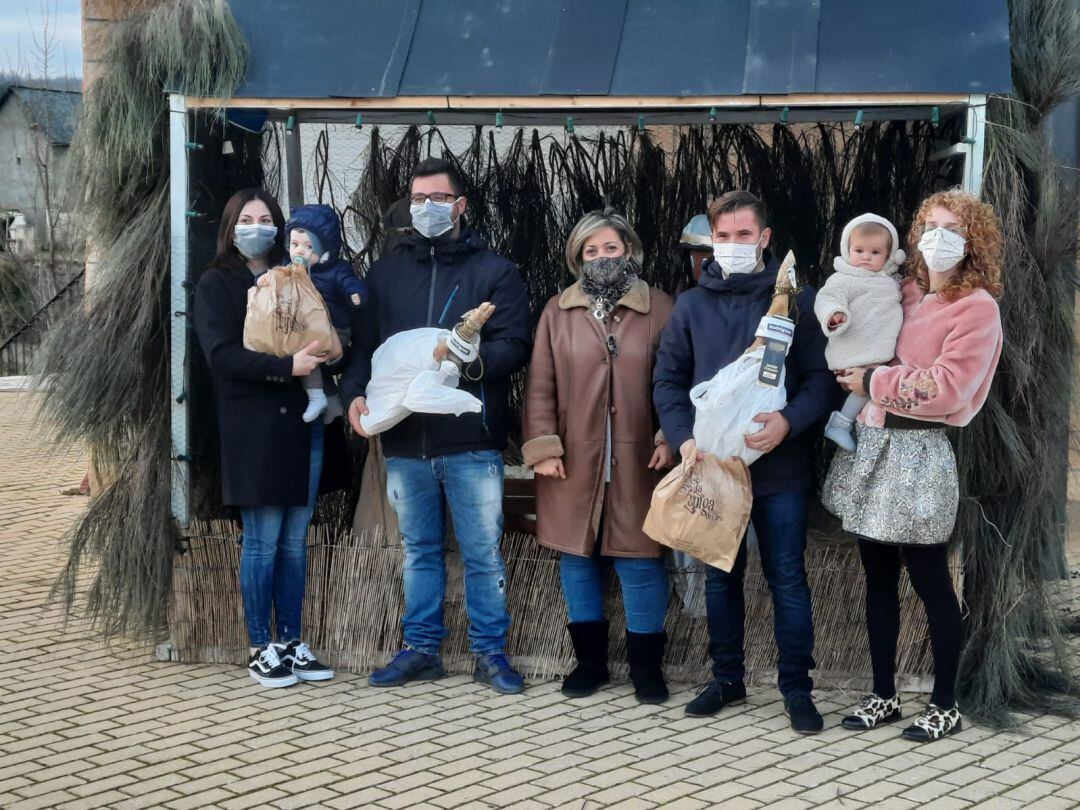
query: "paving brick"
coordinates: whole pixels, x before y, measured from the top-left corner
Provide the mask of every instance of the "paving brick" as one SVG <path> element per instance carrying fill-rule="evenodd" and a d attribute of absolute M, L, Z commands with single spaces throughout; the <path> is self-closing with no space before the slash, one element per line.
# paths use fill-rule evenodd
<path fill-rule="evenodd" d="M 577 810 L 648 807 L 800 810 L 809 806 L 909 810 L 929 804 L 938 810 L 966 807 L 1055 809 L 1075 806 L 1080 790 L 1080 722 L 1027 714 L 1023 732 L 1005 732 L 970 724 L 961 733 L 923 748 L 899 739 L 892 728 L 852 734 L 831 722 L 823 734 L 802 738 L 791 733 L 776 690 L 752 689 L 748 703 L 705 721 L 682 715 L 693 691 L 672 683 L 673 699 L 667 706 L 641 707 L 623 682 L 582 701 L 565 702 L 557 681 L 534 685 L 520 698 L 499 697 L 464 675 L 403 689 L 374 690 L 348 672 L 316 689 L 259 691 L 236 665 L 172 665 L 153 661 L 147 648 L 122 642 L 102 646 L 80 620 L 64 625 L 59 611 L 43 608 L 63 552 L 57 542 L 86 503 L 54 494 L 60 485 L 82 477 L 83 458 L 78 448 L 59 457 L 43 458 L 30 422 L 14 413 L 15 395 L 0 393 L 0 455 L 5 461 L 0 497 L 0 620 L 34 669 L 34 679 L 7 678 L 0 685 L 0 806 L 89 808 L 95 806 L 189 808 L 302 807 L 516 808 L 567 807 Z M 824 689 L 817 692 L 819 707 L 834 714 L 850 706 L 850 695 Z M 256 716 L 263 732 L 254 745 L 249 730 Z"/>

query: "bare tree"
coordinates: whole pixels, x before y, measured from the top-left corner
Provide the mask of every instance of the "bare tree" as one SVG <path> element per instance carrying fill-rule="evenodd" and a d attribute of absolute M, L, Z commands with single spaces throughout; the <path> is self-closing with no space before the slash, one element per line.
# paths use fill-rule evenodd
<path fill-rule="evenodd" d="M 48 264 L 48 282 L 53 293 L 58 289 L 56 242 L 57 225 L 60 216 L 59 193 L 54 170 L 53 148 L 57 123 L 53 119 L 53 110 L 51 104 L 41 104 L 39 119 L 30 125 L 35 132 L 32 141 L 34 167 L 37 177 L 37 185 L 43 199 L 42 211 L 45 221 L 49 255 Z M 51 10 L 47 0 L 42 0 L 40 11 L 40 28 L 32 28 L 32 56 L 36 62 L 37 74 L 47 79 L 56 62 L 56 34 L 55 5 Z"/>
<path fill-rule="evenodd" d="M 27 188 L 33 190 L 32 204 L 36 221 L 34 226 L 45 240 L 47 252 L 38 272 L 38 296 L 45 301 L 60 288 L 60 267 L 73 257 L 59 255 L 65 223 L 66 197 L 62 157 L 56 145 L 61 128 L 69 125 L 61 116 L 66 114 L 63 107 L 54 105 L 47 99 L 38 98 L 33 105 L 33 111 L 27 110 L 31 133 L 24 147 L 27 158 L 23 171 Z M 32 44 L 24 51 L 20 45 L 17 65 L 9 65 L 12 82 L 44 92 L 72 89 L 73 80 L 68 76 L 66 55 L 57 35 L 58 19 L 55 0 L 41 0 L 36 22 L 28 9 L 26 14 Z M 53 76 L 59 69 L 63 70 L 62 77 Z"/>

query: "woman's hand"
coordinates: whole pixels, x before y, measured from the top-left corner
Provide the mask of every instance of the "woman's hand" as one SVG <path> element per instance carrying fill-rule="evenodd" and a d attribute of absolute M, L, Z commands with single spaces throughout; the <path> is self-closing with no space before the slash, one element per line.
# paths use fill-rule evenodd
<path fill-rule="evenodd" d="M 832 315 L 828 320 L 827 325 L 830 330 L 835 329 L 848 320 L 843 313 L 838 312 Z"/>
<path fill-rule="evenodd" d="M 704 460 L 704 453 L 698 450 L 696 443 L 693 439 L 687 439 L 680 447 L 680 454 L 683 461 L 692 458 L 696 461 L 700 461 Z"/>
<path fill-rule="evenodd" d="M 846 390 L 859 396 L 868 396 L 863 383 L 867 367 L 855 367 L 836 372 L 838 383 Z"/>
<path fill-rule="evenodd" d="M 314 341 L 293 355 L 292 376 L 306 376 L 312 372 L 319 364 L 325 361 L 326 357 L 320 357 L 314 353 L 319 347 L 318 341 Z"/>
<path fill-rule="evenodd" d="M 653 469 L 657 471 L 671 467 L 674 463 L 675 457 L 669 445 L 665 442 L 662 442 L 655 447 L 654 452 L 648 465 L 648 469 Z"/>
<path fill-rule="evenodd" d="M 565 480 L 566 476 L 562 460 L 562 458 L 549 458 L 539 462 L 533 467 L 535 474 L 539 476 L 558 478 Z"/>

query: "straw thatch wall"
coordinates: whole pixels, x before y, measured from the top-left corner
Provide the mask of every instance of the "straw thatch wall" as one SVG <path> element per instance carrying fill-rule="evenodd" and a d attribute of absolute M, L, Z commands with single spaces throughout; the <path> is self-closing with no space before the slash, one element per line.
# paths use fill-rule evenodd
<path fill-rule="evenodd" d="M 313 527 L 309 535 L 308 580 L 304 616 L 305 638 L 337 668 L 365 673 L 382 664 L 401 647 L 402 598 L 400 540 L 380 536 L 328 535 L 322 527 Z M 170 622 L 174 657 L 179 660 L 241 664 L 246 661 L 248 645 L 238 584 L 240 528 L 235 522 L 220 521 L 194 525 L 188 549 L 174 560 Z M 869 684 L 870 666 L 863 613 L 865 583 L 855 544 L 813 536 L 807 551 L 807 567 L 815 610 L 817 683 L 861 689 Z M 524 675 L 534 680 L 564 676 L 572 660 L 556 554 L 538 546 L 529 534 L 508 533 L 502 546 L 508 569 L 509 606 L 513 621 L 507 647 Z M 709 679 L 701 570 L 673 574 L 674 591 L 667 620 L 669 639 L 666 668 L 672 681 L 696 683 Z M 746 576 L 746 660 L 750 682 L 774 682 L 776 667 L 771 601 L 753 546 Z M 932 664 L 923 608 L 904 577 L 901 583 L 902 629 L 898 650 L 898 674 L 903 688 L 927 689 L 931 681 Z M 447 552 L 448 569 L 445 617 L 450 633 L 442 649 L 450 672 L 471 673 L 473 664 L 468 648 L 461 562 L 452 545 Z M 618 586 L 611 574 L 608 593 L 613 669 L 617 677 L 625 674 L 624 623 Z"/>

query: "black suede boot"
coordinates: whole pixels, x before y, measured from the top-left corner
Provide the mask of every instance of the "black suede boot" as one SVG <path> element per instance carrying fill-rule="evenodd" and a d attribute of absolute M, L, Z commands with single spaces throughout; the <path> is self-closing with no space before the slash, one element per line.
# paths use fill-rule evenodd
<path fill-rule="evenodd" d="M 573 698 L 586 697 L 593 694 L 610 679 L 607 663 L 608 651 L 608 621 L 568 623 L 567 627 L 573 643 L 577 664 L 573 671 L 564 679 L 561 691 L 565 696 Z"/>
<path fill-rule="evenodd" d="M 666 632 L 643 634 L 627 631 L 626 638 L 630 678 L 635 688 L 635 696 L 640 704 L 657 704 L 665 702 L 670 697 L 664 678 L 662 666 L 666 640 Z"/>

